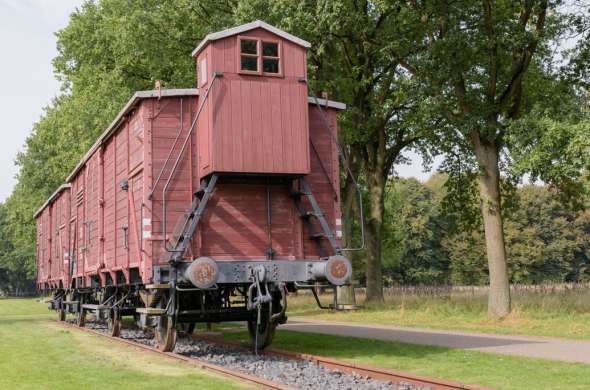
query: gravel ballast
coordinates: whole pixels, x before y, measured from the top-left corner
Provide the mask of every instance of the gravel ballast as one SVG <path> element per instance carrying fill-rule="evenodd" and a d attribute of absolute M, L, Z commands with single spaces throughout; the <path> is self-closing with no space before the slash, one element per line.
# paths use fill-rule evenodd
<path fill-rule="evenodd" d="M 343 373 L 322 367 L 310 361 L 263 355 L 256 355 L 242 348 L 216 344 L 208 341 L 185 338 L 178 338 L 174 353 L 197 359 L 255 376 L 301 389 L 346 390 L 426 390 L 430 387 L 417 387 L 407 383 L 402 383 L 397 385 L 390 382 L 384 382 L 364 377 L 360 375 Z M 152 333 L 137 329 L 130 329 L 126 328 L 121 330 L 121 338 L 155 347 L 156 343 Z M 107 329 L 105 324 L 88 321 L 85 327 L 106 333 Z"/>

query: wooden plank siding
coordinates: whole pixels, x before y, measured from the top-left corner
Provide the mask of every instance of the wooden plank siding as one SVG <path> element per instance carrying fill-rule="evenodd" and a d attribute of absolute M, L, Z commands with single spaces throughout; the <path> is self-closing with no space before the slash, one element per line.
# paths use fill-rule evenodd
<path fill-rule="evenodd" d="M 221 78 L 216 79 L 198 122 L 200 171 L 200 177 L 216 172 L 301 175 L 309 173 L 309 147 L 307 85 L 300 81 L 306 78 L 306 49 L 265 30 L 259 28 L 248 32 L 246 37 L 279 42 L 280 46 L 282 74 L 278 76 L 239 74 L 238 36 L 232 36 L 212 42 L 197 55 L 197 64 L 207 63 L 207 81 L 202 79 L 203 75 L 199 72 L 199 84 L 205 87 L 211 84 L 212 74 L 216 72 L 224 74 Z"/>
<path fill-rule="evenodd" d="M 40 286 L 66 286 L 74 281 L 87 286 L 98 281 L 102 284 L 122 273 L 128 283 L 132 269 L 137 269 L 144 284 L 151 282 L 153 266 L 166 264 L 169 256 L 163 245 L 165 238 L 171 239 L 203 178 L 201 133 L 195 127 L 172 179 L 167 194 L 167 230 L 163 232 L 162 192 L 196 115 L 202 97 L 190 95 L 142 98 L 123 116 L 109 136 L 83 162 L 69 181 L 71 188 L 64 191 L 37 215 L 37 242 L 38 282 Z M 251 142 L 248 147 L 257 149 L 257 159 L 245 163 L 272 168 L 276 174 L 303 152 L 307 155 L 298 162 L 300 168 L 309 163 L 308 180 L 330 226 L 337 230 L 336 219 L 340 218 L 339 167 L 336 145 L 325 127 L 316 107 L 308 104 L 304 88 L 297 100 L 305 99 L 305 110 L 298 109 L 298 124 L 305 123 L 306 148 L 287 147 L 283 140 L 290 133 L 272 132 L 272 138 L 264 138 L 275 122 L 283 124 L 285 106 L 295 106 L 288 96 L 282 101 L 281 84 L 269 82 L 269 89 L 248 90 L 248 96 L 258 100 L 259 113 L 250 110 L 250 115 L 258 115 L 262 125 L 257 142 Z M 188 259 L 206 255 L 217 260 L 242 259 L 265 259 L 269 243 L 266 185 L 257 184 L 231 184 L 222 182 L 217 186 L 194 237 L 191 249 L 185 255 Z M 301 220 L 285 185 L 271 185 L 272 245 L 276 259 L 312 259 L 318 257 L 318 252 Z M 238 128 L 228 125 L 227 139 L 223 137 L 223 156 L 224 164 L 232 164 L 246 154 L 243 142 L 235 142 L 241 130 L 254 131 L 252 126 Z M 231 93 L 220 110 L 229 123 L 246 120 L 239 110 L 234 110 L 242 96 Z M 337 129 L 336 109 L 323 107 L 332 128 Z M 170 157 L 159 181 L 155 183 L 169 153 Z M 310 147 L 310 136 L 319 154 L 319 160 Z M 244 82 L 230 83 L 228 87 L 241 89 Z M 326 241 L 324 248 L 328 254 L 332 254 Z M 121 187 L 125 181 L 128 185 L 127 192 Z M 170 151 L 177 136 L 177 145 Z M 127 227 L 127 241 L 123 228 Z M 69 275 L 71 260 L 73 273 Z M 282 159 L 278 155 L 290 156 Z"/>

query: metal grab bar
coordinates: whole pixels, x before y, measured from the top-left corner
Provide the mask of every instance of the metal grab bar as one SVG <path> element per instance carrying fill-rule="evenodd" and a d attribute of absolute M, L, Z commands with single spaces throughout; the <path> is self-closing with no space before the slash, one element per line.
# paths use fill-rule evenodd
<path fill-rule="evenodd" d="M 212 88 L 213 84 L 217 78 L 222 76 L 222 73 L 215 72 L 206 90 L 205 94 L 195 117 L 192 122 L 191 127 L 189 128 L 187 136 L 184 141 L 182 147 L 174 164 L 162 192 L 162 211 L 163 227 L 164 247 L 167 252 L 175 252 L 174 249 L 169 249 L 167 241 L 167 222 L 166 193 L 182 157 L 191 138 L 193 130 L 202 111 Z"/>
<path fill-rule="evenodd" d="M 344 152 L 340 144 L 336 138 L 335 133 L 328 121 L 322 109 L 318 99 L 313 90 L 310 87 L 309 90 L 319 111 L 324 125 L 331 137 L 333 141 L 337 146 L 340 159 L 344 165 L 347 172 L 355 186 L 358 195 L 361 237 L 361 246 L 356 248 L 342 248 L 343 251 L 357 251 L 364 250 L 365 246 L 364 216 L 362 196 L 362 192 L 358 183 L 350 168 L 350 166 L 344 154 Z M 310 85 L 305 81 L 308 86 Z M 327 98 L 326 103 L 327 105 Z"/>

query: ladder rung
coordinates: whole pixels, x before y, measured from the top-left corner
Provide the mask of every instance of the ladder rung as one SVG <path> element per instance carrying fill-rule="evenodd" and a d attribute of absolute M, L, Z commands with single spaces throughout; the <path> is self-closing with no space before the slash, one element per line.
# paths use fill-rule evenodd
<path fill-rule="evenodd" d="M 311 239 L 316 240 L 322 239 L 326 237 L 325 236 L 323 233 L 316 233 L 311 235 Z"/>

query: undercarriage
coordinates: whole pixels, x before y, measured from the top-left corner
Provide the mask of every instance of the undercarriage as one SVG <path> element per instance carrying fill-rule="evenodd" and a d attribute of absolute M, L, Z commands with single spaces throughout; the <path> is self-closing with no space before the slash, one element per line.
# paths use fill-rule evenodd
<path fill-rule="evenodd" d="M 312 287 L 318 281 L 329 282 L 325 286 L 333 287 L 344 284 L 349 279 L 351 269 L 350 262 L 344 256 L 333 256 L 326 260 L 315 260 L 227 261 L 214 261 L 209 258 L 199 258 L 191 262 L 181 262 L 154 269 L 154 283 L 55 290 L 50 308 L 56 310 L 60 321 L 65 321 L 67 314 L 74 314 L 76 325 L 84 327 L 87 313 L 92 313 L 97 321 L 105 321 L 112 336 L 119 337 L 123 317 L 133 318 L 133 322 L 141 329 L 153 329 L 159 350 L 172 351 L 176 345 L 177 332 L 192 333 L 197 323 L 246 322 L 254 351 L 265 348 L 271 343 L 277 326 L 286 322 L 286 314 L 288 294 L 299 288 Z M 336 302 L 330 308 L 337 308 Z"/>

